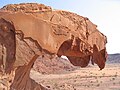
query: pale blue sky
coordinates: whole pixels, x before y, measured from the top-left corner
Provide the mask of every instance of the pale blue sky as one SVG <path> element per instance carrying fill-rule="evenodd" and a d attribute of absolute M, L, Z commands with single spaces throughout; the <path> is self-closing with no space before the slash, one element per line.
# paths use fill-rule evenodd
<path fill-rule="evenodd" d="M 44 4 L 50 6 L 55 9 L 59 9 L 68 10 L 72 12 L 74 12 L 80 15 L 87 17 L 94 23 L 97 25 L 99 30 L 107 36 L 108 40 L 107 49 L 108 53 L 120 53 L 120 40 L 119 42 L 120 36 L 120 0 L 1 0 L 0 3 L 0 7 L 1 7 L 7 4 L 23 3 L 26 2 L 35 2 Z"/>

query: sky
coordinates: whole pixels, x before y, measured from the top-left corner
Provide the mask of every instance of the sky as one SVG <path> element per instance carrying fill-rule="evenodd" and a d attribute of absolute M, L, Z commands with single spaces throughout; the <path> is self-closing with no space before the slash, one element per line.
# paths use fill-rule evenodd
<path fill-rule="evenodd" d="M 107 48 L 107 52 L 110 54 L 116 53 L 120 53 L 120 40 L 119 42 L 120 36 L 120 0 L 1 0 L 0 3 L 0 7 L 2 7 L 7 4 L 12 4 L 29 2 L 41 3 L 50 6 L 55 9 L 60 9 L 70 11 L 78 14 L 85 17 L 88 17 L 90 21 L 91 21 L 98 26 L 99 31 L 100 31 L 107 36 L 107 40 L 108 42 L 106 46 Z"/>

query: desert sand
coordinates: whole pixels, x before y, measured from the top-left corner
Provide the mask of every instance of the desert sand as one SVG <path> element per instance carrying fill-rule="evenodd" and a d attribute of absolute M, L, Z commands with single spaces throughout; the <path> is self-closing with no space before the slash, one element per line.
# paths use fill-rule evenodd
<path fill-rule="evenodd" d="M 84 68 L 77 68 L 76 70 L 72 71 L 67 71 L 63 73 L 57 74 L 41 74 L 33 70 L 31 70 L 31 78 L 32 78 L 38 83 L 42 84 L 47 87 L 51 89 L 49 90 L 120 90 L 120 64 L 106 64 L 106 65 L 105 69 L 101 70 L 99 70 L 99 68 L 95 65 L 93 66 L 89 65 L 88 67 Z"/>

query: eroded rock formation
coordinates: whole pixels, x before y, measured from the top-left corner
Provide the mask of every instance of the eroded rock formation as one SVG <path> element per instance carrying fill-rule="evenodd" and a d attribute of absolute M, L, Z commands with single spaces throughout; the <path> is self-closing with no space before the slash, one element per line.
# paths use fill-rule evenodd
<path fill-rule="evenodd" d="M 0 68 L 1 74 L 5 74 L 9 75 L 15 78 L 9 78 L 8 80 L 10 84 L 9 83 L 10 90 L 43 90 L 42 86 L 38 84 L 29 77 L 30 71 L 35 61 L 38 57 L 39 56 L 44 56 L 44 54 L 48 54 L 52 57 L 56 56 L 54 55 L 58 55 L 58 57 L 63 56 L 61 55 L 67 56 L 71 63 L 76 66 L 85 67 L 86 67 L 91 59 L 93 65 L 95 62 L 99 67 L 101 70 L 105 67 L 106 55 L 106 48 L 105 46 L 107 42 L 106 36 L 97 30 L 97 26 L 92 23 L 88 18 L 77 15 L 77 14 L 66 11 L 56 10 L 52 10 L 52 8 L 44 5 L 43 4 L 29 3 L 25 4 L 23 3 L 21 4 L 17 4 L 4 6 L 0 11 Z M 15 74 L 14 76 L 14 72 L 15 70 Z"/>

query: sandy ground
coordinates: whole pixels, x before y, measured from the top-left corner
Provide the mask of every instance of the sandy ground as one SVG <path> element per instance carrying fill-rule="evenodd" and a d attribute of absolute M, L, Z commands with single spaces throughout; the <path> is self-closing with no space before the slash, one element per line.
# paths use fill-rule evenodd
<path fill-rule="evenodd" d="M 120 90 L 120 64 L 107 64 L 105 68 L 106 69 L 104 69 L 100 71 L 98 67 L 96 65 L 94 66 L 89 66 L 85 68 L 80 68 L 76 70 L 62 73 L 60 74 L 41 74 L 33 70 L 31 72 L 31 76 L 36 82 L 41 83 L 42 83 L 42 85 L 46 86 L 52 90 Z"/>

